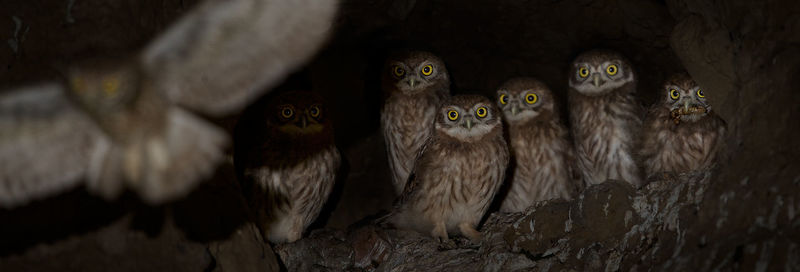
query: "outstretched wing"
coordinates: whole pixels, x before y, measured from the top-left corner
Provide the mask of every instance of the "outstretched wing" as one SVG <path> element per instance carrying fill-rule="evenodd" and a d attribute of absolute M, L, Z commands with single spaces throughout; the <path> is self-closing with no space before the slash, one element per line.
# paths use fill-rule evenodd
<path fill-rule="evenodd" d="M 146 48 L 141 57 L 144 70 L 160 90 L 164 90 L 172 101 L 180 105 L 212 115 L 221 115 L 240 109 L 306 61 L 318 50 L 327 37 L 338 3 L 332 0 L 210 0 L 203 3 L 184 17 Z"/>
<path fill-rule="evenodd" d="M 90 158 L 98 142 L 103 142 L 106 138 L 102 132 L 86 114 L 78 109 L 67 98 L 60 84 L 41 84 L 7 92 L 0 96 L 0 207 L 11 208 L 64 191 L 75 186 L 86 176 Z"/>

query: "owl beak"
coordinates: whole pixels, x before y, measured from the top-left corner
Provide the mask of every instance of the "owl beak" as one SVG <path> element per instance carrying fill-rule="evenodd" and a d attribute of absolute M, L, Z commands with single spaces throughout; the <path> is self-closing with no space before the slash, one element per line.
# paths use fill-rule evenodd
<path fill-rule="evenodd" d="M 307 118 L 305 116 L 301 116 L 300 119 L 300 127 L 302 128 L 306 128 L 308 124 Z"/>
<path fill-rule="evenodd" d="M 415 79 L 414 78 L 410 78 L 412 79 L 409 79 L 409 83 L 408 83 L 412 89 L 413 88 L 415 87 L 417 83 Z"/>
<path fill-rule="evenodd" d="M 689 111 L 689 107 L 690 101 L 688 100 L 684 100 L 684 112 L 688 113 Z"/>
<path fill-rule="evenodd" d="M 516 106 L 512 106 L 511 111 L 512 115 L 516 115 L 519 111 L 517 107 Z"/>
<path fill-rule="evenodd" d="M 472 124 L 472 120 L 470 119 L 466 119 L 465 122 L 465 127 L 469 130 L 471 130 Z"/>
<path fill-rule="evenodd" d="M 600 76 L 599 74 L 595 74 L 593 77 L 593 83 L 595 87 L 599 87 L 600 85 Z"/>

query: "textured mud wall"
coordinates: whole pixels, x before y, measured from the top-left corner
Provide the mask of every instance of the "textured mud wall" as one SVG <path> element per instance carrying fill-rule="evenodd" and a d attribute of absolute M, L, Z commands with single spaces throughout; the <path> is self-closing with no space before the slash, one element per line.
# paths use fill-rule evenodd
<path fill-rule="evenodd" d="M 348 162 L 329 209 L 307 239 L 273 248 L 263 244 L 257 230 L 250 224 L 229 165 L 220 166 L 217 176 L 184 200 L 161 207 L 145 207 L 130 195 L 112 204 L 89 196 L 81 189 L 15 210 L 0 210 L 0 270 L 153 270 L 194 271 L 200 270 L 273 271 L 280 265 L 291 271 L 324 270 L 422 270 L 441 269 L 470 271 L 545 270 L 691 270 L 800 270 L 800 187 L 799 142 L 800 96 L 800 4 L 793 1 L 666 1 L 610 0 L 554 1 L 431 1 L 345 0 L 331 42 L 298 78 L 333 103 L 338 143 Z M 653 102 L 661 82 L 668 74 L 685 69 L 703 86 L 714 108 L 726 119 L 730 130 L 724 162 L 713 175 L 692 174 L 658 180 L 638 191 L 622 183 L 612 182 L 589 188 L 575 201 L 542 203 L 521 214 L 492 214 L 483 226 L 485 241 L 477 246 L 460 239 L 442 244 L 415 233 L 380 228 L 360 219 L 388 208 L 393 199 L 378 121 L 379 97 L 378 70 L 388 50 L 407 47 L 433 51 L 444 59 L 453 78 L 455 93 L 474 92 L 491 95 L 495 87 L 512 76 L 535 76 L 547 83 L 564 102 L 568 62 L 583 50 L 600 47 L 621 51 L 632 60 L 640 77 L 638 96 L 643 106 Z M 162 0 L 105 2 L 92 0 L 0 1 L 0 88 L 56 77 L 63 64 L 86 55 L 133 51 L 197 1 Z M 230 127 L 235 117 L 217 122 Z"/>

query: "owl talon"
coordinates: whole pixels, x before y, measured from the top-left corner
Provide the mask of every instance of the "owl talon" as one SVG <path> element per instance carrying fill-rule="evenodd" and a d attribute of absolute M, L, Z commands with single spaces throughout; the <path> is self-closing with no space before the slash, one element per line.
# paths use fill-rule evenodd
<path fill-rule="evenodd" d="M 444 222 L 440 222 L 435 224 L 435 226 L 431 233 L 432 237 L 439 240 L 439 242 L 445 242 L 449 240 L 449 239 Z"/>
<path fill-rule="evenodd" d="M 459 228 L 461 232 L 464 236 L 468 237 L 472 243 L 480 243 L 482 239 L 482 234 L 474 228 L 471 224 L 464 222 L 459 225 Z"/>

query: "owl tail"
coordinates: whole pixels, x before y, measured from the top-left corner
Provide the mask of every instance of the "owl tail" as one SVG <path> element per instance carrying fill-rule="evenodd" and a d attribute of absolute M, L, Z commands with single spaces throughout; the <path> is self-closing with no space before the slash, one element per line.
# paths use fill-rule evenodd
<path fill-rule="evenodd" d="M 167 119 L 164 132 L 160 137 L 148 137 L 136 144 L 134 149 L 127 152 L 124 167 L 129 170 L 127 175 L 130 187 L 136 191 L 145 203 L 156 205 L 185 196 L 200 182 L 213 174 L 217 166 L 224 158 L 224 149 L 228 143 L 228 136 L 224 131 L 192 114 L 176 107 L 172 107 L 167 113 Z"/>

